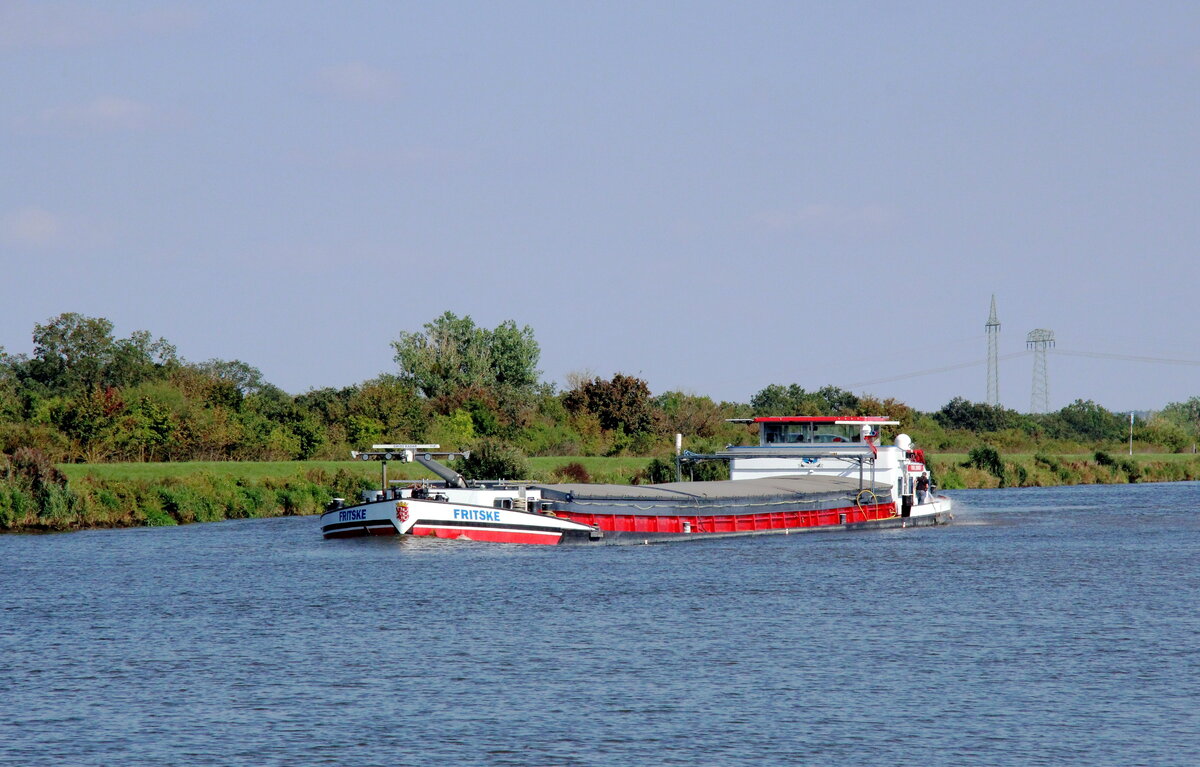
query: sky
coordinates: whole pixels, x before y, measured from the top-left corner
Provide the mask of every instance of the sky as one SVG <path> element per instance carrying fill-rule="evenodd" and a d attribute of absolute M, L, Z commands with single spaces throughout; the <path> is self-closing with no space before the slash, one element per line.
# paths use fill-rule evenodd
<path fill-rule="evenodd" d="M 1047 360 L 1050 408 L 1089 398 L 1114 411 L 1155 409 L 1200 394 L 1200 323 L 1195 320 L 1200 236 L 1200 5 L 1193 2 L 832 3 L 580 2 L 0 2 L 0 345 L 10 354 L 31 353 L 33 327 L 67 311 L 110 319 L 119 338 L 141 329 L 171 341 L 185 360 L 240 359 L 292 394 L 397 372 L 391 342 L 449 310 L 490 328 L 510 319 L 535 331 L 544 379 L 564 388 L 570 375 L 640 375 L 656 394 L 674 389 L 743 403 L 768 384 L 833 385 L 935 411 L 954 397 L 987 399 L 985 323 L 993 294 L 999 311 L 1000 404 L 1030 411 L 1033 363 L 1024 339 L 1035 328 L 1053 329 L 1057 344 Z"/>

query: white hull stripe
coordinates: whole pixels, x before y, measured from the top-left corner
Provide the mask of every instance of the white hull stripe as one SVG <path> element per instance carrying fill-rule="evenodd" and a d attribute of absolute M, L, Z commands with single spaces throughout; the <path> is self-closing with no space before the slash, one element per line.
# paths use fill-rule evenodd
<path fill-rule="evenodd" d="M 555 529 L 520 527 L 515 527 L 500 525 L 465 524 L 445 521 L 419 521 L 414 524 L 412 528 L 433 529 L 445 529 L 465 532 L 474 530 L 483 531 L 530 534 L 553 536 L 561 535 L 564 531 L 560 529 Z"/>
<path fill-rule="evenodd" d="M 579 529 L 578 523 L 570 523 L 570 526 L 559 527 L 546 525 L 514 525 L 510 523 L 493 523 L 473 521 L 453 520 L 419 519 L 412 526 L 455 528 L 533 533 L 556 535 L 572 529 Z"/>

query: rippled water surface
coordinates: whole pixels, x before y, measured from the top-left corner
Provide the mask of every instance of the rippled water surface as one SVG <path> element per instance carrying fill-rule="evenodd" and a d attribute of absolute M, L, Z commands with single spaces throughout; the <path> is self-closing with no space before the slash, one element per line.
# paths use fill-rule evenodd
<path fill-rule="evenodd" d="M 315 518 L 252 520 L 168 528 L 0 538 L 0 763 L 18 765 L 965 765 L 1197 765 L 1200 757 L 1200 484 L 1179 484 L 957 492 L 957 523 L 943 528 L 749 538 L 653 546 L 558 548 L 390 539 L 324 541 Z"/>

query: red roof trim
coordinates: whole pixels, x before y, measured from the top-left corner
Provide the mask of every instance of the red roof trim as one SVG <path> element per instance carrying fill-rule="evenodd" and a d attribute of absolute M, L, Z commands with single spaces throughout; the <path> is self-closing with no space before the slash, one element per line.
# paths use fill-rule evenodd
<path fill-rule="evenodd" d="M 885 416 L 771 416 L 767 417 L 757 417 L 752 420 L 756 423 L 829 423 L 851 421 L 867 423 L 886 422 L 893 420 Z"/>

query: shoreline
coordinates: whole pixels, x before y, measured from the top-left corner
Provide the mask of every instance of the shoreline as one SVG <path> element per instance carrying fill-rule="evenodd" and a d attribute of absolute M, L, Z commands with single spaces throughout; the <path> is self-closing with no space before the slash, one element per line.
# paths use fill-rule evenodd
<path fill-rule="evenodd" d="M 982 448 L 966 456 L 940 457 L 935 454 L 930 459 L 930 466 L 939 489 L 992 489 L 1018 487 L 1046 487 L 1188 481 L 1200 480 L 1200 454 L 1161 454 L 1139 455 L 1115 454 L 1099 451 L 1089 454 L 1052 455 L 1043 453 L 1003 455 L 993 449 Z"/>
<path fill-rule="evenodd" d="M 228 462 L 221 464 L 78 464 L 59 467 L 49 476 L 21 482 L 18 478 L 0 479 L 0 533 L 42 533 L 177 525 L 233 519 L 320 515 L 330 497 L 356 497 L 359 490 L 378 487 L 378 469 L 353 462 L 282 462 L 265 464 Z M 959 455 L 931 456 L 930 463 L 938 490 L 985 489 L 1168 482 L 1200 480 L 1200 456 L 1195 455 L 1117 456 L 1098 451 L 1092 455 L 1055 456 L 1019 454 L 1006 458 L 994 452 L 973 453 L 967 462 Z M 399 463 L 389 474 L 395 479 L 415 479 L 419 468 Z M 618 476 L 596 473 L 594 481 L 623 483 Z M 620 459 L 627 471 L 644 459 Z M 545 466 L 575 459 L 540 459 Z M 538 477 L 531 482 L 548 482 L 550 477 Z"/>

